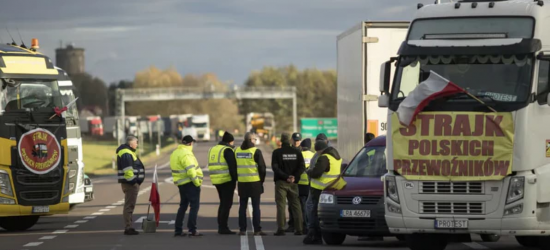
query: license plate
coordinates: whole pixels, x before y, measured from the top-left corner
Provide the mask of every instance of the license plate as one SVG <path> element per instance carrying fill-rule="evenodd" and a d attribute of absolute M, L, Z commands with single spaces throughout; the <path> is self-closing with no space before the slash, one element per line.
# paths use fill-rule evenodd
<path fill-rule="evenodd" d="M 452 219 L 438 219 L 434 222 L 436 230 L 437 229 L 467 229 L 468 227 L 468 220 Z"/>
<path fill-rule="evenodd" d="M 356 217 L 369 218 L 371 215 L 371 211 L 369 210 L 341 210 L 341 217 Z"/>
<path fill-rule="evenodd" d="M 47 213 L 51 210 L 49 210 L 49 206 L 33 206 L 32 211 L 34 213 Z"/>
<path fill-rule="evenodd" d="M 93 188 L 91 187 L 86 187 L 85 190 L 86 193 L 92 192 L 93 190 Z"/>

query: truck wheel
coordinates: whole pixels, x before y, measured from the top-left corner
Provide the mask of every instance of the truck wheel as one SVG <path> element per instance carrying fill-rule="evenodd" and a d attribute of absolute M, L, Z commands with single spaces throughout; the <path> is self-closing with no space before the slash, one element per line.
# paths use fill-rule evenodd
<path fill-rule="evenodd" d="M 542 237 L 530 236 L 515 236 L 516 239 L 519 244 L 525 247 L 537 247 L 539 242 L 539 238 L 541 238 Z"/>
<path fill-rule="evenodd" d="M 24 231 L 30 228 L 36 224 L 39 219 L 40 216 L 16 216 L 12 217 L 0 217 L 0 227 L 1 227 L 8 231 Z"/>
<path fill-rule="evenodd" d="M 445 235 L 429 234 L 413 234 L 408 236 L 407 234 L 406 239 L 408 247 L 412 250 L 444 250 L 448 244 L 447 239 Z"/>
<path fill-rule="evenodd" d="M 345 241 L 346 235 L 347 234 L 331 233 L 323 232 L 322 235 L 323 240 L 329 245 L 340 245 Z"/>
<path fill-rule="evenodd" d="M 480 235 L 482 240 L 484 241 L 482 242 L 495 242 L 499 241 L 500 237 L 499 235 L 489 234 L 482 234 Z"/>

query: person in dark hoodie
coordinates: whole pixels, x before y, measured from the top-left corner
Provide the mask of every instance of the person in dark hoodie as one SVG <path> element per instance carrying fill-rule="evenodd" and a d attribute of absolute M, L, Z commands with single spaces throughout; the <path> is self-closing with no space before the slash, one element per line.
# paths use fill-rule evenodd
<path fill-rule="evenodd" d="M 225 132 L 221 138 L 223 140 L 218 144 L 210 149 L 208 155 L 208 167 L 211 181 L 216 188 L 218 192 L 220 203 L 217 216 L 218 222 L 218 234 L 235 234 L 235 232 L 231 231 L 228 226 L 228 220 L 233 202 L 233 197 L 236 184 L 238 178 L 237 173 L 237 164 L 234 151 L 234 136 L 228 132 Z"/>
<path fill-rule="evenodd" d="M 261 151 L 255 147 L 255 138 L 253 134 L 249 132 L 245 134 L 244 140 L 241 146 L 237 148 L 235 152 L 237 164 L 238 186 L 238 191 L 240 199 L 239 205 L 239 224 L 240 230 L 239 235 L 246 235 L 247 221 L 246 211 L 248 204 L 248 200 L 251 199 L 253 214 L 253 219 L 254 235 L 263 236 L 267 236 L 261 229 L 260 222 L 261 224 L 260 198 L 264 191 L 263 184 L 265 180 L 266 172 L 266 165 Z"/>
<path fill-rule="evenodd" d="M 275 197 L 277 209 L 277 224 L 278 228 L 275 234 L 277 236 L 282 236 L 286 234 L 284 228 L 286 220 L 286 204 L 288 199 L 289 205 L 291 212 L 294 216 L 294 221 L 295 235 L 303 235 L 302 220 L 303 222 L 298 190 L 298 183 L 302 174 L 305 169 L 305 163 L 301 151 L 297 148 L 291 146 L 290 134 L 284 133 L 281 136 L 281 148 L 275 150 L 272 154 L 272 168 L 274 173 L 275 191 Z"/>
<path fill-rule="evenodd" d="M 342 159 L 336 149 L 328 146 L 327 142 L 323 140 L 318 140 L 315 144 L 315 149 L 317 152 L 318 157 L 314 165 L 311 165 L 309 169 L 306 172 L 310 178 L 310 190 L 306 206 L 307 206 L 308 222 L 308 233 L 302 242 L 305 244 L 322 244 L 322 239 L 317 210 L 321 193 L 326 188 L 339 177 L 341 170 Z"/>
<path fill-rule="evenodd" d="M 133 222 L 132 217 L 137 200 L 137 198 L 140 188 L 140 186 L 143 182 L 145 178 L 145 171 L 144 166 L 136 154 L 136 150 L 138 146 L 138 141 L 137 137 L 129 135 L 126 139 L 126 143 L 119 146 L 116 151 L 117 157 L 118 181 L 121 184 L 122 190 L 125 195 L 125 199 L 123 213 L 123 217 L 125 225 L 124 235 L 136 235 L 140 234 L 132 227 Z"/>
<path fill-rule="evenodd" d="M 304 233 L 307 233 L 307 217 L 306 210 L 307 212 L 306 205 L 307 199 L 309 195 L 309 184 L 310 186 L 309 178 L 306 172 L 304 171 L 301 176 L 298 184 L 300 203 L 302 210 L 303 223 Z M 305 138 L 307 139 L 302 140 L 300 146 L 302 150 L 302 155 L 304 159 L 305 165 L 305 170 L 309 169 L 311 160 L 314 154 L 311 150 L 312 143 L 310 138 Z M 289 212 L 290 214 L 288 224 L 289 228 L 294 229 L 294 217 L 290 210 Z"/>

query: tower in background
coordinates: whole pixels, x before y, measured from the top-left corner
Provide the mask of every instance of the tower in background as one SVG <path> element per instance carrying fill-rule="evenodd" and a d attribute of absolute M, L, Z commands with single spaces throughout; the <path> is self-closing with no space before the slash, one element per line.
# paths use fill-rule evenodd
<path fill-rule="evenodd" d="M 78 74 L 85 72 L 84 67 L 84 48 L 75 48 L 73 44 L 68 45 L 64 49 L 61 44 L 60 48 L 56 49 L 56 65 L 66 71 L 70 75 Z"/>

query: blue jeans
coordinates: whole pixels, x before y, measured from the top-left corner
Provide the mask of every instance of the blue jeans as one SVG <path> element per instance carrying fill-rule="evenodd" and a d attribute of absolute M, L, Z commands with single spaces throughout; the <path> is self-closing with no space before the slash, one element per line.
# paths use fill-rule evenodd
<path fill-rule="evenodd" d="M 314 188 L 310 188 L 309 196 L 308 196 L 306 204 L 307 208 L 307 215 L 308 231 L 316 232 L 320 232 L 320 228 L 318 216 L 318 207 L 320 196 L 322 191 Z"/>
<path fill-rule="evenodd" d="M 261 231 L 260 220 L 261 216 L 260 207 L 260 195 L 256 196 L 250 197 L 240 197 L 239 218 L 239 224 L 240 230 L 241 232 L 245 232 L 247 228 L 247 217 L 246 212 L 249 198 L 251 199 L 251 203 L 253 211 L 253 224 L 254 232 L 258 232 Z"/>
<path fill-rule="evenodd" d="M 189 218 L 187 225 L 189 232 L 193 233 L 196 232 L 197 227 L 196 227 L 199 208 L 200 202 L 200 194 L 201 190 L 200 187 L 196 187 L 193 183 L 189 183 L 182 185 L 178 186 L 179 191 L 180 195 L 180 206 L 177 213 L 175 224 L 175 233 L 182 233 L 183 222 L 188 206 L 190 206 Z"/>

